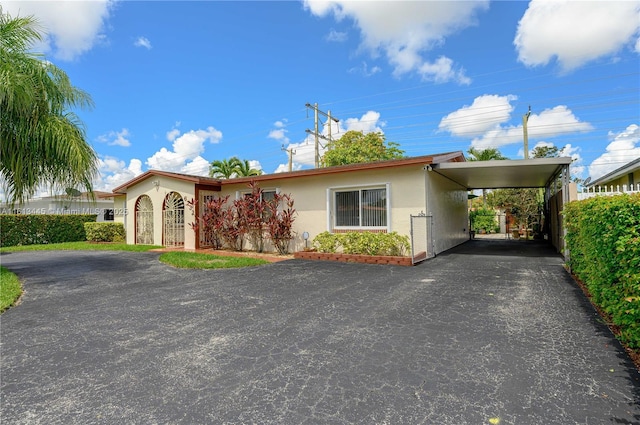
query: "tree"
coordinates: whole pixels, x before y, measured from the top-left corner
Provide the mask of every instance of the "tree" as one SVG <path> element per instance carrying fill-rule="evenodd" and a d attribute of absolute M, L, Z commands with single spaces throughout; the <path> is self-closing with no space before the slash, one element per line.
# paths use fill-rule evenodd
<path fill-rule="evenodd" d="M 210 177 L 228 179 L 232 177 L 236 172 L 238 167 L 239 161 L 237 157 L 233 157 L 229 159 L 219 160 L 212 161 L 210 165 L 210 169 L 209 173 Z"/>
<path fill-rule="evenodd" d="M 477 161 L 500 160 L 507 160 L 507 157 L 503 156 L 497 148 L 488 148 L 483 150 L 479 150 L 473 147 L 471 147 L 467 152 L 469 156 L 467 158 L 468 161 Z"/>
<path fill-rule="evenodd" d="M 466 158 L 470 161 L 477 161 L 500 160 L 507 160 L 508 158 L 502 155 L 497 148 L 488 148 L 483 150 L 479 150 L 473 147 L 472 147 L 466 152 L 470 155 Z M 486 189 L 482 189 L 483 195 L 483 206 L 487 206 L 486 205 L 487 194 Z"/>
<path fill-rule="evenodd" d="M 72 110 L 92 107 L 93 103 L 89 94 L 72 85 L 66 73 L 55 65 L 45 60 L 42 54 L 32 52 L 35 44 L 43 39 L 34 17 L 12 17 L 0 8 L 0 178 L 6 188 L 7 201 L 11 204 L 22 203 L 33 195 L 39 186 L 48 184 L 54 192 L 70 188 L 80 187 L 88 192 L 92 192 L 92 180 L 97 174 L 97 156 L 87 140 L 83 123 Z"/>
<path fill-rule="evenodd" d="M 358 163 L 363 163 L 402 158 L 404 157 L 404 151 L 400 149 L 398 144 L 394 142 L 386 142 L 383 134 L 379 132 L 373 132 L 365 134 L 363 132 L 351 130 L 346 132 L 340 139 L 328 143 L 327 150 L 321 159 L 321 165 L 325 167 Z"/>
<path fill-rule="evenodd" d="M 213 161 L 210 165 L 210 169 L 209 173 L 210 177 L 228 179 L 236 177 L 246 177 L 257 176 L 263 173 L 261 170 L 253 169 L 248 160 L 241 160 L 236 157 L 229 158 L 231 159 L 217 160 Z"/>
<path fill-rule="evenodd" d="M 553 158 L 559 156 L 559 151 L 558 147 L 554 146 L 536 146 L 532 151 L 531 158 Z"/>
<path fill-rule="evenodd" d="M 238 160 L 236 170 L 236 175 L 239 177 L 249 177 L 261 175 L 263 171 L 252 168 L 248 160 Z"/>

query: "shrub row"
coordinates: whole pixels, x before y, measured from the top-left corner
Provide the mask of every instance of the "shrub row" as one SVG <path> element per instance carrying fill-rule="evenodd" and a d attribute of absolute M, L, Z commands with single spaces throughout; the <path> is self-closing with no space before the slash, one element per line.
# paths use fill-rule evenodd
<path fill-rule="evenodd" d="M 621 329 L 620 339 L 632 348 L 640 348 L 640 194 L 625 194 L 609 197 L 597 197 L 568 204 L 565 208 L 567 235 L 566 240 L 570 255 L 570 266 L 573 272 L 587 287 L 592 297 L 593 302 L 611 316 L 611 321 Z"/>
<path fill-rule="evenodd" d="M 334 234 L 328 232 L 324 232 L 317 235 L 313 241 L 313 247 L 320 252 L 332 253 L 339 252 L 346 254 L 379 255 L 384 256 L 406 256 L 410 251 L 410 244 L 408 236 L 404 235 L 400 235 L 396 232 L 386 233 L 358 232 L 354 232 Z"/>
<path fill-rule="evenodd" d="M 36 214 L 22 215 L 4 214 L 0 216 L 0 247 L 24 245 L 43 244 L 82 241 L 86 240 L 86 235 L 84 227 L 85 222 L 96 222 L 96 215 L 54 215 Z"/>
<path fill-rule="evenodd" d="M 124 242 L 126 237 L 125 229 L 123 223 L 107 222 L 86 222 L 84 226 L 87 240 L 93 242 Z"/>

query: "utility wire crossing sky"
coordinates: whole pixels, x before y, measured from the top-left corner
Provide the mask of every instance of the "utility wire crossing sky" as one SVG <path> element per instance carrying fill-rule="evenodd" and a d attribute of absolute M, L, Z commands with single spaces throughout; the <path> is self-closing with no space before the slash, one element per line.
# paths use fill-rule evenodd
<path fill-rule="evenodd" d="M 532 107 L 527 126 L 530 150 L 538 146 L 557 146 L 565 156 L 573 156 L 572 173 L 575 177 L 595 179 L 640 156 L 640 1 L 378 1 L 130 2 L 100 1 L 2 1 L 3 12 L 16 16 L 34 15 L 49 35 L 37 50 L 68 73 L 73 84 L 91 94 L 96 108 L 78 113 L 86 125 L 87 136 L 100 158 L 100 175 L 94 189 L 108 191 L 151 168 L 207 176 L 210 162 L 236 156 L 267 173 L 287 171 L 291 151 L 293 170 L 314 167 L 313 111 L 304 105 L 315 104 L 340 122 L 320 116 L 322 135 L 336 139 L 349 130 L 379 131 L 411 156 L 493 147 L 512 159 L 524 157 L 522 117 Z"/>

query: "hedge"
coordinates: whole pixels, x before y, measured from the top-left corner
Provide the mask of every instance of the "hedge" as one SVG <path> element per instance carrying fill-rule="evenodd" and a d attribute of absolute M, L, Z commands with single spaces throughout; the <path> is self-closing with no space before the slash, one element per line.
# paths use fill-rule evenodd
<path fill-rule="evenodd" d="M 86 235 L 84 227 L 84 222 L 95 222 L 97 215 L 60 215 L 32 214 L 28 215 L 18 214 L 2 214 L 0 217 L 0 247 L 24 245 L 43 244 L 82 241 L 86 240 Z"/>
<path fill-rule="evenodd" d="M 633 349 L 640 349 L 640 194 L 623 194 L 609 197 L 598 197 L 576 202 L 572 202 L 565 206 L 565 212 L 567 235 L 566 241 L 570 256 L 569 264 L 573 273 L 585 284 L 592 297 L 592 301 L 610 316 L 613 324 L 620 328 L 619 339 Z"/>
<path fill-rule="evenodd" d="M 379 255 L 384 256 L 406 256 L 410 250 L 410 244 L 408 236 L 398 234 L 397 232 L 385 233 L 359 232 L 355 231 L 353 232 L 333 234 L 328 232 L 324 232 L 317 235 L 313 241 L 313 246 L 320 252 L 327 252 L 332 253 L 340 251 L 346 254 Z"/>
<path fill-rule="evenodd" d="M 107 222 L 86 222 L 84 226 L 87 240 L 93 242 L 124 242 L 126 235 L 123 223 Z"/>

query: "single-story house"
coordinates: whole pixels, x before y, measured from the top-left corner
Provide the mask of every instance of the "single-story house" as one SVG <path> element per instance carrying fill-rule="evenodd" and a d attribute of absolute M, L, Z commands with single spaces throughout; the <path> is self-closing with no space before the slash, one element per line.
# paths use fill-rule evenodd
<path fill-rule="evenodd" d="M 91 193 L 85 192 L 74 195 L 56 195 L 52 196 L 36 197 L 29 199 L 21 205 L 0 204 L 0 213 L 5 214 L 59 214 L 64 215 L 85 214 L 96 215 L 97 222 L 109 222 L 114 220 L 114 206 L 113 193 L 99 191 L 95 191 Z"/>
<path fill-rule="evenodd" d="M 337 233 L 353 231 L 392 232 L 410 236 L 412 230 L 412 216 L 425 217 L 422 231 L 428 239 L 429 250 L 434 254 L 447 250 L 469 239 L 467 200 L 467 187 L 433 171 L 432 165 L 465 161 L 463 152 L 449 153 L 359 164 L 312 169 L 225 180 L 153 170 L 148 171 L 113 190 L 115 219 L 125 224 L 127 244 L 153 244 L 191 249 L 206 248 L 205 238 L 195 234 L 189 223 L 195 222 L 195 212 L 187 206 L 187 201 L 197 198 L 202 206 L 209 197 L 230 195 L 230 199 L 237 199 L 250 191 L 248 184 L 254 180 L 267 196 L 270 191 L 291 195 L 297 212 L 294 228 L 296 236 L 292 242 L 291 251 L 299 251 L 308 246 L 316 235 L 326 231 Z M 377 208 L 362 208 L 374 204 Z"/>
<path fill-rule="evenodd" d="M 613 191 L 616 187 L 618 191 L 627 192 L 627 191 L 631 192 L 635 190 L 640 191 L 640 158 L 637 158 L 614 170 L 601 177 L 590 182 L 587 186 L 590 187 L 598 187 L 596 186 L 610 187 Z"/>

